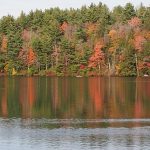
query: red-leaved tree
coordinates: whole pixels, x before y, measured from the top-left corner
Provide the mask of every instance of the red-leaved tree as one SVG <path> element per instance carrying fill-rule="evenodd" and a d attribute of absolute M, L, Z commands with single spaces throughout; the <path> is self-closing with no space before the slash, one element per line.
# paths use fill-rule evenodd
<path fill-rule="evenodd" d="M 22 60 L 23 63 L 27 66 L 28 66 L 28 70 L 32 64 L 33 65 L 36 61 L 36 55 L 33 50 L 32 48 L 27 49 L 29 50 L 23 49 L 20 50 L 18 58 Z"/>
<path fill-rule="evenodd" d="M 145 39 L 142 35 L 136 35 L 134 38 L 134 43 L 135 49 L 139 51 L 139 52 L 143 50 L 143 45 L 146 40 Z"/>
<path fill-rule="evenodd" d="M 88 67 L 91 68 L 97 68 L 98 66 L 99 72 L 100 73 L 103 63 L 104 65 L 104 61 L 105 57 L 104 59 L 104 54 L 102 50 L 103 46 L 104 45 L 100 43 L 102 42 L 98 42 L 98 44 L 97 42 L 94 48 L 94 52 L 90 58 L 89 60 L 89 64 Z"/>
<path fill-rule="evenodd" d="M 60 27 L 60 28 L 63 32 L 67 30 L 66 29 L 68 28 L 68 23 L 67 22 L 63 22 L 63 23 Z"/>
<path fill-rule="evenodd" d="M 128 21 L 128 24 L 132 27 L 137 27 L 141 25 L 141 20 L 137 17 L 132 17 L 134 18 L 130 18 L 132 19 Z"/>

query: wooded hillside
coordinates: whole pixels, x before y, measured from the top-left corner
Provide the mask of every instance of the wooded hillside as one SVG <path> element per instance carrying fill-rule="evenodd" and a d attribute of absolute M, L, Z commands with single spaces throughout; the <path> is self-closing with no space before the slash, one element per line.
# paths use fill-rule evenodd
<path fill-rule="evenodd" d="M 19 17 L 15 19 L 13 16 L 6 16 L 0 19 L 0 70 L 1 74 L 14 75 L 23 75 L 30 74 L 68 76 L 73 76 L 80 75 L 84 76 L 99 75 L 135 76 L 142 76 L 145 74 L 150 75 L 150 7 L 146 7 L 142 5 L 136 10 L 131 3 L 127 3 L 125 7 L 117 6 L 111 12 L 106 5 L 99 3 L 98 5 L 92 4 L 88 7 L 84 6 L 80 9 L 61 10 L 58 8 L 53 8 L 42 11 L 40 10 L 32 11 L 27 15 L 22 12 Z"/>

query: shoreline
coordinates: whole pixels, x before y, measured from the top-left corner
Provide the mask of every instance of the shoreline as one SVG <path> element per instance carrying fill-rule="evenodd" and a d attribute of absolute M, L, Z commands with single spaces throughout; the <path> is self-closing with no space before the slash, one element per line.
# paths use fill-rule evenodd
<path fill-rule="evenodd" d="M 127 77 L 131 77 L 136 78 L 134 77 L 139 78 L 150 78 L 150 75 L 146 76 L 142 75 L 144 76 L 124 76 L 110 75 L 91 75 L 87 76 L 89 75 L 85 76 L 73 75 L 60 75 L 62 76 L 56 75 L 41 75 L 37 74 L 29 75 L 8 75 L 0 74 L 0 77 L 74 77 L 78 78 L 93 77 L 121 77 L 119 78 L 124 77 L 124 78 Z"/>

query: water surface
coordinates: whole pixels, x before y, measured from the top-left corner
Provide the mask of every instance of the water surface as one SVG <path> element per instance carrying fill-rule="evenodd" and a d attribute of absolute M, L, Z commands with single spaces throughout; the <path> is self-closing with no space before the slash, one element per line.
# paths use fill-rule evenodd
<path fill-rule="evenodd" d="M 97 149 L 150 149 L 150 94 L 150 78 L 99 78 L 95 77 L 85 78 L 63 78 L 41 77 L 9 77 L 11 78 L 0 77 L 0 149 L 5 150 L 21 150 L 19 149 L 30 150 L 65 149 L 63 150 Z"/>

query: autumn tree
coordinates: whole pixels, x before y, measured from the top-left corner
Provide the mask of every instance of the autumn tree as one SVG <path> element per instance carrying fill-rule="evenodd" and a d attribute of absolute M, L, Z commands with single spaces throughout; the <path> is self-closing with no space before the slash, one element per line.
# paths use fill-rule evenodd
<path fill-rule="evenodd" d="M 29 71 L 30 66 L 34 64 L 36 60 L 36 56 L 32 48 L 29 48 L 27 55 L 27 59 L 28 69 Z"/>
<path fill-rule="evenodd" d="M 128 21 L 128 23 L 130 26 L 134 28 L 140 26 L 141 24 L 141 20 L 137 17 L 132 17 L 134 18 L 130 18 L 132 19 Z"/>
<path fill-rule="evenodd" d="M 109 33 L 110 41 L 109 46 L 110 44 L 108 51 L 108 62 L 109 74 L 118 74 L 117 65 L 118 67 L 118 58 L 119 52 L 118 54 L 119 44 L 119 37 L 117 31 L 115 29 L 111 29 Z"/>
<path fill-rule="evenodd" d="M 97 68 L 98 67 L 99 74 L 103 73 L 101 71 L 101 70 L 103 66 L 105 63 L 104 59 L 105 60 L 104 54 L 102 50 L 103 46 L 101 42 L 97 42 L 94 48 L 94 51 L 92 55 L 89 60 L 89 63 L 88 67 L 91 68 Z"/>
<path fill-rule="evenodd" d="M 1 50 L 2 52 L 6 52 L 7 50 L 7 48 L 8 40 L 6 36 L 4 36 L 2 37 Z"/>

